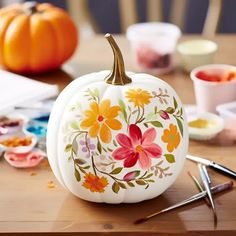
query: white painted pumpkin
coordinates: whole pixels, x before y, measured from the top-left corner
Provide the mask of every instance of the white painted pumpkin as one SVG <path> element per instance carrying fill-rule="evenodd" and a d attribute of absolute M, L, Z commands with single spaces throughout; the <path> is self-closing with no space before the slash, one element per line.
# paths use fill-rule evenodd
<path fill-rule="evenodd" d="M 186 119 L 180 99 L 175 92 L 167 83 L 148 74 L 137 74 L 129 72 L 125 75 L 123 60 L 120 51 L 111 35 L 106 35 L 114 53 L 115 59 L 113 71 L 103 71 L 86 75 L 75 80 L 66 87 L 59 96 L 53 108 L 49 121 L 47 139 L 47 149 L 49 161 L 54 173 L 61 184 L 75 195 L 83 199 L 95 202 L 118 203 L 124 202 L 133 203 L 153 198 L 164 192 L 175 180 L 183 167 L 188 146 L 188 137 Z"/>

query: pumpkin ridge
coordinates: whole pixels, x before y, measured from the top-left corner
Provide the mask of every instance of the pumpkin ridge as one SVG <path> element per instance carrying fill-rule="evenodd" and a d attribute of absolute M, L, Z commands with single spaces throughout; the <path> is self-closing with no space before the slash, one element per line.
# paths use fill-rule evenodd
<path fill-rule="evenodd" d="M 11 23 L 17 15 L 16 13 L 12 13 L 12 15 L 10 16 L 7 15 L 9 13 L 7 12 L 6 16 L 4 17 L 8 17 L 8 20 L 5 21 L 4 25 L 1 25 L 0 38 L 0 62 L 4 65 L 5 65 L 4 54 L 4 47 L 5 37 L 7 30 Z M 4 20 L 1 20 L 1 24 L 3 21 Z M 1 17 L 3 17 L 2 15 Z M 4 19 L 5 20 L 7 18 Z"/>
<path fill-rule="evenodd" d="M 4 50 L 3 50 L 5 66 L 13 71 L 17 72 L 21 71 L 22 72 L 29 72 L 29 68 L 30 46 L 29 42 L 30 40 L 30 23 L 29 18 L 31 17 L 21 14 L 15 17 L 11 22 L 11 23 L 6 31 L 5 36 Z M 21 36 L 24 35 L 24 37 Z"/>

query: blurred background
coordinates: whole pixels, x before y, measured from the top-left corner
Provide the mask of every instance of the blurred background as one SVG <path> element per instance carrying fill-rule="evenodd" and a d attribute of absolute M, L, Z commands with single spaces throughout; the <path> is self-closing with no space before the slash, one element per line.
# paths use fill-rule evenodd
<path fill-rule="evenodd" d="M 88 0 L 54 0 L 42 1 L 40 0 L 36 2 L 49 2 L 65 9 L 69 12 L 80 26 L 83 34 L 87 35 L 93 33 L 104 33 L 108 32 L 115 33 L 124 33 L 127 26 L 136 22 L 157 21 L 171 22 L 177 24 L 181 28 L 184 33 L 202 33 L 203 27 L 208 14 L 209 25 L 205 27 L 212 28 L 213 32 L 216 23 L 216 31 L 222 33 L 236 33 L 236 13 L 235 15 L 236 4 L 236 0 L 127 0 L 104 0 L 100 1 Z M 1 7 L 14 2 L 22 2 L 24 1 L 10 0 L 0 0 Z"/>

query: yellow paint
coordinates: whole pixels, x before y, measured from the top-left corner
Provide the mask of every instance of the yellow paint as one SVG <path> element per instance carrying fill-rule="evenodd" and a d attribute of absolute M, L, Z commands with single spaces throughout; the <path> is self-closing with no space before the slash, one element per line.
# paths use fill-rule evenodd
<path fill-rule="evenodd" d="M 209 128 L 215 125 L 215 122 L 204 119 L 197 119 L 195 120 L 194 120 L 188 123 L 189 127 L 196 128 Z"/>

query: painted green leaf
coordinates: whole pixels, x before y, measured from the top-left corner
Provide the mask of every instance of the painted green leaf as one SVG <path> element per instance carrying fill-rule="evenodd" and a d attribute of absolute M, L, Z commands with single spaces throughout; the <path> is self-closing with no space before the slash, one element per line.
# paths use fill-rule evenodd
<path fill-rule="evenodd" d="M 124 104 L 123 100 L 119 99 L 119 101 L 118 102 L 121 109 L 121 111 L 123 114 L 125 120 L 127 120 L 127 116 L 125 102 Z"/>
<path fill-rule="evenodd" d="M 75 164 L 80 165 L 82 165 L 86 163 L 86 161 L 82 159 L 78 158 L 74 160 Z"/>
<path fill-rule="evenodd" d="M 170 114 L 173 114 L 175 110 L 174 108 L 170 107 L 168 107 L 165 111 Z"/>
<path fill-rule="evenodd" d="M 153 173 L 148 174 L 146 177 L 145 175 L 145 179 L 147 179 L 151 177 L 152 175 L 153 177 Z"/>
<path fill-rule="evenodd" d="M 138 185 L 146 185 L 146 182 L 144 180 L 140 179 L 139 179 L 135 181 Z"/>
<path fill-rule="evenodd" d="M 178 105 L 176 100 L 174 96 L 173 98 L 174 102 L 174 108 L 177 109 Z"/>
<path fill-rule="evenodd" d="M 77 121 L 71 121 L 70 126 L 72 129 L 79 130 L 79 127 Z"/>
<path fill-rule="evenodd" d="M 127 189 L 127 188 L 124 183 L 120 182 L 117 182 L 121 188 L 126 189 Z"/>
<path fill-rule="evenodd" d="M 64 150 L 66 152 L 67 152 L 71 151 L 72 145 L 71 144 L 67 144 Z"/>
<path fill-rule="evenodd" d="M 130 181 L 126 183 L 131 187 L 135 187 L 135 185 Z"/>
<path fill-rule="evenodd" d="M 147 182 L 154 183 L 155 181 L 151 179 L 150 180 L 146 180 Z"/>
<path fill-rule="evenodd" d="M 83 167 L 83 169 L 89 169 L 90 167 L 91 166 L 87 166 Z"/>
<path fill-rule="evenodd" d="M 75 173 L 74 173 L 77 181 L 80 182 L 81 178 L 79 171 L 76 169 L 75 168 Z"/>
<path fill-rule="evenodd" d="M 181 120 L 176 117 L 175 117 L 180 131 L 180 132 L 183 137 L 183 124 L 182 124 Z"/>
<path fill-rule="evenodd" d="M 76 154 L 78 151 L 78 144 L 75 138 L 72 143 L 72 151 Z"/>
<path fill-rule="evenodd" d="M 158 127 L 162 127 L 164 126 L 160 123 L 162 122 L 156 121 L 152 121 L 150 122 L 153 126 Z"/>
<path fill-rule="evenodd" d="M 112 149 L 108 147 L 107 148 L 107 149 L 109 152 L 113 152 L 113 149 Z"/>
<path fill-rule="evenodd" d="M 112 186 L 112 189 L 114 193 L 118 193 L 120 189 L 120 187 L 118 183 L 116 182 L 114 182 Z"/>
<path fill-rule="evenodd" d="M 97 149 L 100 154 L 102 153 L 102 147 L 100 141 L 98 139 L 97 145 Z"/>
<path fill-rule="evenodd" d="M 122 170 L 124 168 L 121 167 L 117 167 L 119 168 L 116 168 L 110 172 L 110 174 L 115 175 L 115 174 L 119 174 Z"/>
<path fill-rule="evenodd" d="M 118 146 L 115 140 L 113 140 L 114 147 L 115 145 L 117 147 Z"/>
<path fill-rule="evenodd" d="M 175 159 L 174 155 L 170 154 L 166 154 L 164 155 L 166 159 L 169 163 L 175 163 Z"/>

